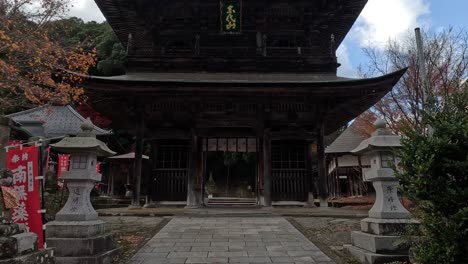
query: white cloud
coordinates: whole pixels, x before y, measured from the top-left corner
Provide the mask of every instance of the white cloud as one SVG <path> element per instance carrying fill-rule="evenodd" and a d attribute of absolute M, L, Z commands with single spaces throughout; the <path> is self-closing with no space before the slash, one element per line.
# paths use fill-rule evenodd
<path fill-rule="evenodd" d="M 341 65 L 338 69 L 338 76 L 353 78 L 357 76 L 357 72 L 354 69 L 349 57 L 348 53 L 348 49 L 346 45 L 345 44 L 341 44 L 339 48 L 337 49 L 337 53 L 338 61 Z"/>
<path fill-rule="evenodd" d="M 68 16 L 73 17 L 73 16 L 78 17 L 82 19 L 86 22 L 91 21 L 95 21 L 100 22 L 105 21 L 105 19 L 100 10 L 95 3 L 94 0 L 76 0 L 72 2 L 73 6 L 70 9 Z"/>
<path fill-rule="evenodd" d="M 369 0 L 351 33 L 351 37 L 357 40 L 361 46 L 366 46 L 370 45 L 379 47 L 383 47 L 388 40 L 398 38 L 416 27 L 424 25 L 427 22 L 422 18 L 430 13 L 428 0 Z"/>

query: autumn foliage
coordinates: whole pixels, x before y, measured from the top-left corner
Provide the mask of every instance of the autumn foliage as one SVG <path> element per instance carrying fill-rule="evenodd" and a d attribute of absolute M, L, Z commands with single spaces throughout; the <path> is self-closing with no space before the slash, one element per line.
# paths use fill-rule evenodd
<path fill-rule="evenodd" d="M 49 36 L 49 25 L 51 20 L 59 17 L 67 11 L 67 1 L 61 0 L 0 0 L 0 113 L 15 110 L 19 107 L 27 107 L 32 104 L 37 105 L 48 103 L 63 104 L 73 101 L 78 101 L 82 96 L 84 92 L 80 85 L 83 80 L 83 75 L 87 73 L 89 69 L 95 65 L 95 52 L 82 50 L 78 47 L 64 47 Z"/>

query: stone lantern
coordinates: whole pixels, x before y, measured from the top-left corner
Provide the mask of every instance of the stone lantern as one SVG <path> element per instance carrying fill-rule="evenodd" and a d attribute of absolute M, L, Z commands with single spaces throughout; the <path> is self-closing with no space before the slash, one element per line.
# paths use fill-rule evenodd
<path fill-rule="evenodd" d="M 62 174 L 69 192 L 69 196 L 65 205 L 56 215 L 55 221 L 51 222 L 46 225 L 46 234 L 48 246 L 56 248 L 57 263 L 110 263 L 112 256 L 118 252 L 114 245 L 111 235 L 104 233 L 104 222 L 98 219 L 98 215 L 91 204 L 90 197 L 90 192 L 94 187 L 96 182 L 101 181 L 101 174 L 96 172 L 96 167 L 97 157 L 105 157 L 114 155 L 115 153 L 107 147 L 104 143 L 97 139 L 94 130 L 94 126 L 88 118 L 81 126 L 82 132 L 75 137 L 68 137 L 55 144 L 50 145 L 57 151 L 70 154 L 71 159 L 70 164 L 70 170 Z"/>
<path fill-rule="evenodd" d="M 410 214 L 402 205 L 398 196 L 398 190 L 399 182 L 395 175 L 394 167 L 398 166 L 399 160 L 395 155 L 394 151 L 401 146 L 400 141 L 400 137 L 394 134 L 391 130 L 387 128 L 385 121 L 378 119 L 374 124 L 376 130 L 371 137 L 363 141 L 352 153 L 368 156 L 371 163 L 371 167 L 363 170 L 364 178 L 373 183 L 376 197 L 374 205 L 369 211 L 369 217 L 361 220 L 361 231 L 356 231 L 351 234 L 352 241 L 352 245 L 347 246 L 348 250 L 363 263 L 378 263 L 383 260 L 388 261 L 408 260 L 408 248 L 402 248 L 397 245 L 397 241 L 404 230 L 406 225 L 411 224 L 417 224 L 417 221 L 410 219 Z"/>

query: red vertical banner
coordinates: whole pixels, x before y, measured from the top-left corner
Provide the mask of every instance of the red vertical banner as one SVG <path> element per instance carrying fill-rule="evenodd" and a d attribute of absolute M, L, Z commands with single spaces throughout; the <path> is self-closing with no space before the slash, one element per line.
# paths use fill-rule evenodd
<path fill-rule="evenodd" d="M 70 170 L 69 169 L 70 155 L 68 154 L 59 154 L 58 157 L 58 167 L 57 178 L 60 179 L 62 175 L 62 172 Z M 63 190 L 64 186 L 64 184 L 62 181 L 58 181 L 58 185 L 60 190 Z"/>
<path fill-rule="evenodd" d="M 39 239 L 39 248 L 43 249 L 43 225 L 40 210 L 40 203 L 39 182 L 36 178 L 38 175 L 38 148 L 34 146 L 29 147 L 16 147 L 8 149 L 7 156 L 7 168 L 13 172 L 13 189 L 17 192 L 19 206 L 13 208 L 11 212 L 11 218 L 16 223 L 25 225 L 28 232 L 33 232 L 37 234 Z"/>

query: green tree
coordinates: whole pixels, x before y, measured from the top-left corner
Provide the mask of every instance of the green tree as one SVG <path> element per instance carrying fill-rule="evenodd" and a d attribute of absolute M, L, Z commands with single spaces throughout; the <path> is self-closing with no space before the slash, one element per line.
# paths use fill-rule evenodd
<path fill-rule="evenodd" d="M 405 195 L 415 202 L 417 206 L 416 214 L 420 220 L 422 233 L 413 248 L 418 263 L 426 264 L 449 263 L 468 263 L 468 200 L 468 88 L 466 84 L 460 91 L 444 96 L 444 100 L 439 100 L 435 106 L 430 107 L 422 114 L 431 128 L 431 132 L 423 133 L 416 126 L 403 130 L 402 148 L 399 154 L 403 171 L 398 174 L 401 184 L 401 188 Z"/>
<path fill-rule="evenodd" d="M 97 55 L 97 62 L 96 67 L 94 67 L 89 70 L 89 75 L 108 76 L 124 74 L 125 70 L 126 56 L 126 51 L 107 22 L 98 23 L 94 21 L 87 22 L 75 17 L 59 20 L 50 23 L 49 29 L 54 39 L 60 42 L 63 47 L 79 47 L 86 51 L 90 51 L 95 50 Z"/>

